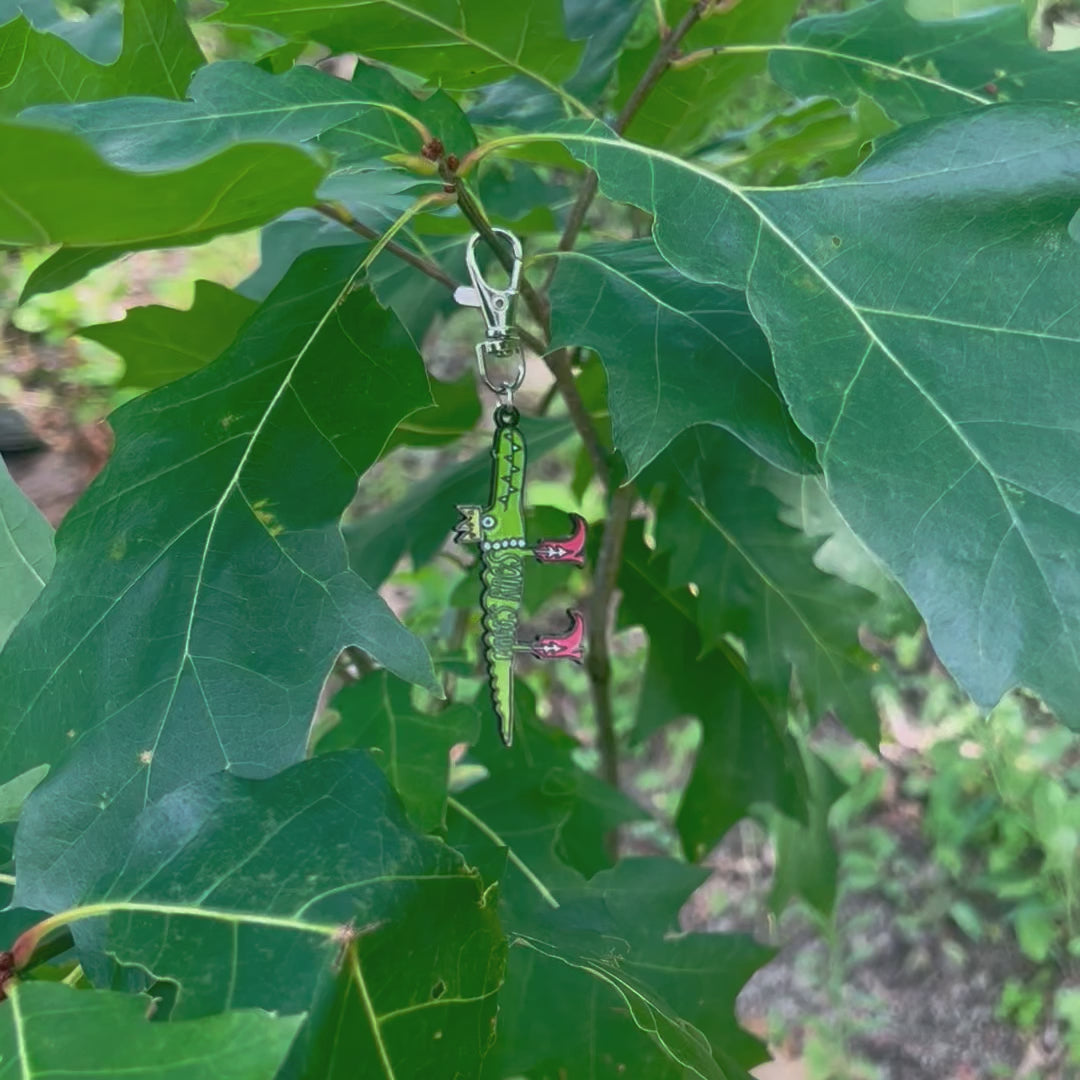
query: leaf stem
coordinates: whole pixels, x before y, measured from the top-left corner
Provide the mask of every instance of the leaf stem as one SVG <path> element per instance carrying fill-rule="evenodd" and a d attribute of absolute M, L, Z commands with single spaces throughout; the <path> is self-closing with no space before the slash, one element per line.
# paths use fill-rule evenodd
<path fill-rule="evenodd" d="M 15 876 L 4 873 L 0 873 L 0 885 L 4 885 L 15 886 L 16 882 Z"/>
<path fill-rule="evenodd" d="M 508 859 L 527 879 L 536 889 L 548 905 L 555 909 L 559 908 L 560 904 L 540 878 L 534 873 L 506 841 L 480 818 L 453 797 L 448 797 L 447 805 L 485 835 L 492 842 L 506 850 Z"/>
<path fill-rule="evenodd" d="M 457 287 L 457 283 L 437 264 L 423 258 L 394 241 L 388 241 L 384 246 L 386 251 L 452 290 Z M 335 203 L 321 202 L 313 207 L 319 213 L 335 221 L 361 236 L 377 242 L 380 236 L 377 230 L 373 229 L 354 218 L 345 207 Z"/>
<path fill-rule="evenodd" d="M 17 938 L 11 949 L 16 970 L 22 970 L 31 959 L 39 944 L 52 932 L 77 922 L 124 912 L 188 917 L 274 927 L 333 938 L 341 933 L 340 924 L 322 924 L 304 921 L 287 916 L 261 915 L 250 913 L 221 911 L 182 904 L 147 903 L 125 901 L 103 901 L 68 909 L 50 916 L 26 930 Z"/>

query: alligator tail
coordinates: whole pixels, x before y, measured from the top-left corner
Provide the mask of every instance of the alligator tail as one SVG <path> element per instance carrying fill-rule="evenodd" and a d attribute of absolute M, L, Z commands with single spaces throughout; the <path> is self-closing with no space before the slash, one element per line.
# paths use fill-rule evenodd
<path fill-rule="evenodd" d="M 524 550 L 508 550 L 484 552 L 482 556 L 482 648 L 488 673 L 492 705 L 498 721 L 500 737 L 506 746 L 511 746 L 514 731 L 513 660 L 517 642 L 517 629 L 524 588 Z"/>

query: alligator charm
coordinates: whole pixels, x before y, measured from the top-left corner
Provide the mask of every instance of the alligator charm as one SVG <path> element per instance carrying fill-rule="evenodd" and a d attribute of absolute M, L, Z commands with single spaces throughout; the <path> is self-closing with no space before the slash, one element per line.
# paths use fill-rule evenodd
<path fill-rule="evenodd" d="M 462 518 L 455 530 L 456 542 L 479 544 L 481 565 L 482 649 L 488 673 L 492 703 L 499 725 L 499 732 L 504 744 L 510 747 L 514 732 L 513 667 L 515 653 L 526 652 L 541 660 L 564 658 L 580 663 L 583 657 L 584 622 L 579 612 L 568 612 L 572 624 L 563 636 L 538 636 L 532 644 L 519 644 L 517 634 L 524 589 L 524 568 L 529 557 L 543 563 L 566 562 L 583 566 L 587 524 L 579 515 L 570 515 L 574 531 L 568 539 L 544 540 L 530 547 L 525 536 L 524 497 L 526 442 L 518 424 L 519 414 L 513 406 L 501 405 L 495 411 L 496 429 L 492 449 L 494 462 L 490 502 L 487 506 L 458 506 Z"/>

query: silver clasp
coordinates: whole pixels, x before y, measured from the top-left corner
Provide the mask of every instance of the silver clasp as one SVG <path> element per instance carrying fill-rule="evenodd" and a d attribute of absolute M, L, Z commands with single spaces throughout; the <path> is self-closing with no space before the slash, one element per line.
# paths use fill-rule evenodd
<path fill-rule="evenodd" d="M 508 404 L 512 402 L 512 395 L 522 384 L 525 374 L 524 354 L 512 322 L 513 303 L 518 293 L 523 255 L 520 240 L 510 231 L 495 226 L 492 231 L 506 240 L 511 250 L 513 260 L 508 286 L 504 289 L 498 289 L 489 284 L 482 274 L 476 259 L 476 247 L 481 238 L 480 233 L 474 233 L 467 244 L 466 264 L 472 285 L 455 288 L 454 299 L 460 305 L 479 308 L 485 322 L 486 338 L 477 344 L 476 351 L 479 373 L 485 385 Z M 513 356 L 518 357 L 514 376 L 509 380 L 493 381 L 487 369 L 489 359 L 504 360 Z"/>

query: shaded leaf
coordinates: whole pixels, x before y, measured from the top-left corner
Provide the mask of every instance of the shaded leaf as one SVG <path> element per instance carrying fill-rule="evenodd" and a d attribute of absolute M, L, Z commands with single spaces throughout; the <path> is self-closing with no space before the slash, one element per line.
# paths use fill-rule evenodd
<path fill-rule="evenodd" d="M 858 627 L 873 601 L 872 595 L 818 570 L 813 561 L 818 543 L 782 522 L 777 498 L 754 483 L 755 458 L 740 444 L 720 431 L 704 428 L 685 437 L 671 456 L 676 472 L 657 510 L 657 547 L 670 553 L 671 581 L 684 585 L 693 582 L 700 592 L 699 616 L 705 641 L 715 642 L 728 633 L 740 636 L 746 647 L 750 674 L 762 693 L 782 706 L 788 701 L 792 670 L 814 720 L 831 708 L 852 732 L 873 746 L 878 738 L 878 716 L 870 693 L 875 662 L 858 641 Z"/>
<path fill-rule="evenodd" d="M 717 56 L 707 54 L 691 66 L 670 68 L 639 107 L 625 132 L 631 140 L 678 151 L 699 143 L 722 116 L 724 104 L 740 84 L 766 66 L 765 52 L 740 55 L 735 53 Z M 777 40 L 799 6 L 798 0 L 769 0 L 765 2 L 743 2 L 698 21 L 683 40 L 681 51 L 685 54 L 745 43 L 759 44 Z M 621 107 L 644 76 L 659 44 L 655 37 L 623 52 L 618 63 L 618 91 L 615 103 Z M 675 0 L 665 5 L 669 26 L 675 26 L 697 0 Z"/>
<path fill-rule="evenodd" d="M 875 99 L 894 120 L 906 124 L 928 117 L 966 112 L 981 105 L 1024 100 L 1076 101 L 1080 58 L 1074 51 L 1052 52 L 1037 48 L 1029 38 L 1027 13 L 1022 5 L 1006 5 L 952 19 L 921 21 L 910 15 L 905 0 L 880 0 L 851 11 L 805 19 L 794 24 L 787 40 L 792 49 L 773 54 L 769 70 L 776 81 L 796 95 L 826 94 L 852 105 L 861 92 Z"/>
<path fill-rule="evenodd" d="M 410 70 L 445 88 L 458 90 L 481 86 L 515 74 L 525 74 L 566 100 L 568 95 L 556 84 L 572 71 L 582 49 L 565 38 L 561 0 L 526 0 L 510 5 L 481 0 L 378 0 L 362 4 L 327 5 L 316 0 L 305 0 L 286 9 L 268 9 L 254 0 L 231 0 L 224 9 L 213 16 L 214 21 L 259 26 L 289 38 L 315 40 L 338 52 L 357 52 L 381 63 Z"/>
<path fill-rule="evenodd" d="M 139 1080 L 201 1080 L 210 1074 L 221 1080 L 273 1080 L 301 1023 L 301 1017 L 281 1017 L 258 1011 L 239 1011 L 179 1024 L 151 1023 L 147 1016 L 149 998 L 106 991 L 82 992 L 57 983 L 28 982 L 8 987 L 9 999 L 0 1012 L 0 1057 L 4 1064 L 0 1074 L 32 1080 L 71 1073 L 73 1062 L 78 1064 L 78 1075 L 89 1080 L 114 1080 L 119 1075 Z"/>
<path fill-rule="evenodd" d="M 721 838 L 727 830 L 759 804 L 770 804 L 784 815 L 805 820 L 808 785 L 797 747 L 788 732 L 786 709 L 762 698 L 750 681 L 744 664 L 726 644 L 703 638 L 698 623 L 697 602 L 688 589 L 670 586 L 667 557 L 650 552 L 644 542 L 641 522 L 630 523 L 618 582 L 622 593 L 620 623 L 643 626 L 649 637 L 649 650 L 634 734 L 636 740 L 685 715 L 699 718 L 703 739 L 679 806 L 676 823 L 685 852 L 692 859 L 701 859 Z"/>
<path fill-rule="evenodd" d="M 779 467 L 799 472 L 816 469 L 813 449 L 791 420 L 776 383 L 768 344 L 738 292 L 687 280 L 659 255 L 651 240 L 595 245 L 584 251 L 560 253 L 552 286 L 552 348 L 575 345 L 593 348 L 604 362 L 615 443 L 633 477 L 682 431 L 701 422 L 725 427 Z"/>
<path fill-rule="evenodd" d="M 334 658 L 346 644 L 357 644 L 394 672 L 437 689 L 425 649 L 348 566 L 338 521 L 360 474 L 374 461 L 398 419 L 429 401 L 421 360 L 394 321 L 366 290 L 348 292 L 358 267 L 349 249 L 312 252 L 298 263 L 222 357 L 198 372 L 129 403 L 112 415 L 117 444 L 109 464 L 64 521 L 58 537 L 58 565 L 48 587 L 0 656 L 0 678 L 7 691 L 0 725 L 2 780 L 74 749 L 28 802 L 19 830 L 19 895 L 24 905 L 55 909 L 69 903 L 125 846 L 129 824 L 144 806 L 189 779 L 224 768 L 258 775 L 300 758 L 319 692 Z"/>
<path fill-rule="evenodd" d="M 559 862 L 588 877 L 612 865 L 612 855 L 605 842 L 610 831 L 620 825 L 646 817 L 634 801 L 576 763 L 574 754 L 581 746 L 573 736 L 537 719 L 535 696 L 527 682 L 519 678 L 516 689 L 516 730 L 514 744 L 507 749 L 498 736 L 498 722 L 483 691 L 478 704 L 483 717 L 479 738 L 468 755 L 486 768 L 493 781 L 462 796 L 465 804 L 477 809 L 476 798 L 525 808 L 523 840 L 514 847 L 523 848 L 532 864 L 547 868 L 546 873 L 559 878 Z M 503 827 L 507 827 L 505 813 L 499 812 Z M 532 827 L 542 820 L 545 824 L 534 832 Z"/>
<path fill-rule="evenodd" d="M 854 105 L 848 108 L 831 99 L 818 97 L 800 101 L 772 113 L 750 128 L 724 134 L 712 144 L 702 148 L 700 156 L 726 169 L 733 178 L 757 185 L 780 186 L 850 174 L 870 152 L 872 141 L 897 127 L 872 99 L 860 95 Z"/>
<path fill-rule="evenodd" d="M 271 1008 L 286 1014 L 314 1009 L 301 1038 L 303 1057 L 337 1057 L 334 1069 L 316 1076 L 396 1075 L 398 1079 L 476 1074 L 488 1041 L 506 949 L 492 905 L 484 903 L 480 881 L 453 849 L 413 832 L 379 769 L 366 754 L 348 751 L 304 761 L 268 780 L 248 781 L 218 773 L 172 792 L 142 814 L 125 866 L 89 894 L 90 912 L 113 910 L 99 930 L 100 942 L 123 964 L 135 964 L 178 984 L 173 1021 L 241 1008 Z M 340 1031 L 336 1019 L 344 1014 L 354 1021 Z"/>
<path fill-rule="evenodd" d="M 422 832 L 431 832 L 443 825 L 449 774 L 449 751 L 454 744 L 474 742 L 478 731 L 478 715 L 466 705 L 457 704 L 435 714 L 425 714 L 411 704 L 409 685 L 385 672 L 373 673 L 339 691 L 332 700 L 332 707 L 339 715 L 339 721 L 320 740 L 315 750 L 320 753 L 350 747 L 369 749 L 404 803 L 415 826 Z"/>
<path fill-rule="evenodd" d="M 563 0 L 567 36 L 572 40 L 585 40 L 585 50 L 577 69 L 565 83 L 565 90 L 589 106 L 594 106 L 609 82 L 623 44 L 642 7 L 642 0 Z M 519 76 L 483 89 L 477 103 L 470 110 L 470 116 L 475 122 L 501 125 L 514 124 L 521 128 L 532 129 L 552 123 L 565 115 L 563 104 L 556 94 L 526 77 Z"/>
<path fill-rule="evenodd" d="M 776 850 L 773 882 L 768 904 L 777 915 L 797 896 L 827 919 L 832 915 L 837 897 L 839 859 L 828 828 L 828 818 L 831 807 L 846 791 L 845 785 L 822 759 L 803 748 L 803 760 L 809 781 L 808 820 L 804 823 L 777 814 L 773 815 L 770 828 Z"/>
<path fill-rule="evenodd" d="M 489 494 L 491 470 L 491 451 L 486 449 L 463 462 L 433 475 L 413 486 L 409 494 L 387 509 L 368 514 L 344 527 L 351 563 L 369 584 L 376 587 L 384 581 L 400 558 L 408 553 L 417 566 L 433 558 L 447 540 L 453 528 L 456 505 L 483 501 Z M 532 463 L 566 439 L 574 431 L 569 420 L 532 420 L 524 417 L 521 426 L 527 440 L 530 459 Z"/>
<path fill-rule="evenodd" d="M 195 282 L 192 306 L 186 310 L 160 305 L 150 305 L 128 309 L 121 321 L 81 327 L 77 335 L 96 341 L 123 357 L 125 365 L 124 375 L 117 385 L 150 388 L 173 381 L 205 365 L 218 356 L 233 340 L 242 325 L 258 306 L 254 302 L 213 281 L 201 280 Z"/>
<path fill-rule="evenodd" d="M 137 93 L 181 99 L 193 72 L 205 62 L 180 9 L 170 0 L 125 0 L 122 45 L 118 57 L 107 59 L 86 55 L 86 36 L 76 40 L 70 33 L 60 36 L 56 22 L 47 29 L 36 26 L 22 13 L 0 26 L 0 116 L 12 116 L 28 106 L 53 102 L 93 101 L 122 94 Z"/>
<path fill-rule="evenodd" d="M 0 458 L 0 650 L 50 577 L 54 561 L 53 531 L 50 525 L 12 479 L 5 464 Z"/>
<path fill-rule="evenodd" d="M 1080 122 L 1072 108 L 1036 104 L 993 108 L 899 130 L 850 178 L 803 188 L 743 190 L 698 169 L 597 134 L 562 138 L 598 166 L 606 194 L 655 211 L 657 244 L 668 259 L 689 275 L 748 288 L 750 307 L 769 335 L 782 390 L 797 423 L 818 445 L 830 496 L 854 531 L 894 574 L 925 618 L 936 652 L 965 689 L 985 707 L 1017 684 L 1035 691 L 1070 725 L 1080 724 L 1080 608 L 1077 597 L 1080 509 L 1075 482 L 1080 470 L 1073 420 L 1080 408 L 1073 368 L 1080 327 L 1073 283 L 1080 269 L 1073 176 L 1080 167 Z"/>
<path fill-rule="evenodd" d="M 665 859 L 625 860 L 587 881 L 556 857 L 558 836 L 568 818 L 572 795 L 558 775 L 525 767 L 521 758 L 505 774 L 491 758 L 492 776 L 451 801 L 450 838 L 484 874 L 501 873 L 500 915 L 512 945 L 505 985 L 500 994 L 500 1018 L 490 1076 L 523 1075 L 546 1080 L 590 1072 L 598 1078 L 626 1076 L 629 1063 L 649 1078 L 680 1080 L 686 1075 L 746 1078 L 734 1060 L 752 1065 L 764 1057 L 759 1043 L 738 1029 L 730 1008 L 738 989 L 769 953 L 747 938 L 696 934 L 674 941 L 664 939 L 687 895 L 704 880 L 705 872 Z"/>

